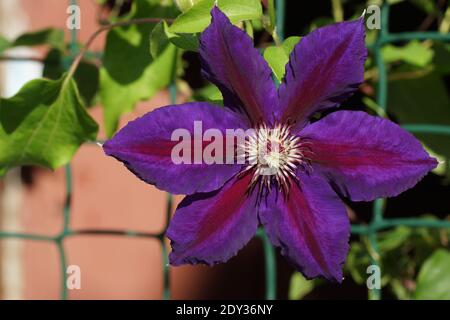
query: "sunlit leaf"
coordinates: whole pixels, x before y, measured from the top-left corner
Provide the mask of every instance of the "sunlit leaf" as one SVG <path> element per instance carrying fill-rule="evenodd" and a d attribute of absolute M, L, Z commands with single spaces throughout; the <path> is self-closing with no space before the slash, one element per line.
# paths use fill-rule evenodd
<path fill-rule="evenodd" d="M 289 37 L 283 42 L 281 46 L 273 46 L 267 47 L 264 51 L 264 57 L 266 61 L 267 61 L 278 81 L 281 81 L 284 76 L 285 72 L 285 66 L 289 60 L 289 56 L 291 52 L 300 39 L 300 37 Z"/>
<path fill-rule="evenodd" d="M 223 98 L 222 94 L 218 88 L 215 85 L 209 84 L 208 85 L 202 88 L 195 91 L 193 95 L 193 100 L 196 101 L 204 101 L 213 103 L 217 105 L 222 105 L 223 103 Z"/>
<path fill-rule="evenodd" d="M 197 3 L 188 10 L 177 17 L 173 24 L 169 28 L 171 33 L 197 33 L 203 31 L 209 24 L 211 19 L 210 12 L 216 0 L 202 0 Z M 244 1 L 240 0 L 222 0 L 218 2 L 218 6 L 230 19 L 234 23 L 245 20 L 257 19 L 262 16 L 262 9 L 260 0 L 248 0 Z"/>
<path fill-rule="evenodd" d="M 184 12 L 188 10 L 194 5 L 203 0 L 175 0 L 175 2 L 177 6 L 180 10 L 180 11 Z"/>
<path fill-rule="evenodd" d="M 98 128 L 97 124 L 88 114 L 82 104 L 75 81 L 66 77 L 57 80 L 37 79 L 29 82 L 13 97 L 0 100 L 0 171 L 4 172 L 13 166 L 26 165 L 39 165 L 50 168 L 56 168 L 69 162 L 74 154 L 81 144 L 89 140 L 95 140 Z"/>
<path fill-rule="evenodd" d="M 292 36 L 287 38 L 283 41 L 282 46 L 288 56 L 289 56 L 294 48 L 298 43 L 300 41 L 301 37 L 297 36 Z"/>
<path fill-rule="evenodd" d="M 268 63 L 272 70 L 275 76 L 280 82 L 283 77 L 285 72 L 285 66 L 289 59 L 289 58 L 285 51 L 282 47 L 276 46 L 269 46 L 264 51 L 264 58 Z"/>
<path fill-rule="evenodd" d="M 107 36 L 106 44 L 103 61 L 103 66 L 100 71 L 100 94 L 104 110 L 105 129 L 108 136 L 112 135 L 116 130 L 120 116 L 124 113 L 129 112 L 133 109 L 137 102 L 151 98 L 157 91 L 167 86 L 174 76 L 177 53 L 176 48 L 171 44 L 154 60 L 149 52 L 150 44 L 150 35 L 155 24 L 142 24 L 111 29 Z M 132 18 L 155 17 L 172 17 L 177 10 L 173 7 L 160 6 L 154 1 L 140 1 L 135 3 L 136 7 L 135 12 Z"/>
<path fill-rule="evenodd" d="M 301 273 L 297 272 L 294 272 L 292 276 L 290 282 L 288 297 L 291 300 L 300 300 L 314 289 L 316 282 L 315 280 L 307 280 Z"/>

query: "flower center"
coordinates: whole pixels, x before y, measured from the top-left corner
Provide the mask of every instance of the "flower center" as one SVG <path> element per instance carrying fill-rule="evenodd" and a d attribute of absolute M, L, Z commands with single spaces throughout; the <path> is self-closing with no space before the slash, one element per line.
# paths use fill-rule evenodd
<path fill-rule="evenodd" d="M 244 172 L 253 169 L 253 177 L 250 184 L 250 189 L 254 189 L 259 183 L 258 193 L 261 195 L 264 189 L 268 192 L 271 190 L 272 185 L 276 185 L 286 194 L 288 193 L 292 179 L 295 181 L 298 179 L 296 173 L 298 167 L 309 163 L 304 155 L 305 146 L 306 142 L 302 142 L 300 138 L 290 133 L 291 125 L 276 124 L 274 127 L 270 128 L 265 125 L 261 125 L 254 130 L 248 137 L 242 149 L 245 153 L 247 167 L 245 168 Z"/>

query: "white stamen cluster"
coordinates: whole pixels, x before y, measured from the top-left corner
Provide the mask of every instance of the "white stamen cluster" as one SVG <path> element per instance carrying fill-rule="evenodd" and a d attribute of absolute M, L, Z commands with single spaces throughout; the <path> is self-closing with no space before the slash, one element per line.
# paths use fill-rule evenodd
<path fill-rule="evenodd" d="M 246 165 L 245 172 L 253 169 L 253 176 L 250 185 L 251 190 L 259 183 L 259 193 L 260 195 L 265 187 L 268 192 L 274 182 L 286 193 L 289 191 L 291 180 L 297 180 L 296 171 L 297 167 L 304 164 L 305 158 L 302 152 L 303 148 L 303 144 L 300 138 L 291 134 L 289 125 L 277 124 L 271 128 L 265 125 L 261 125 L 254 130 L 253 134 L 248 137 L 242 149 L 246 158 Z"/>

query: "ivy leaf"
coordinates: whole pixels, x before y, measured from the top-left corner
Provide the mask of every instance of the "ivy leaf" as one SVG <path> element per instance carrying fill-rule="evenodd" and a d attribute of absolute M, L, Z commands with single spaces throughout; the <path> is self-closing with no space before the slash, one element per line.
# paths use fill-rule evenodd
<path fill-rule="evenodd" d="M 216 0 L 203 0 L 196 3 L 188 10 L 177 17 L 173 24 L 169 28 L 171 33 L 195 33 L 202 32 L 209 24 L 211 19 L 210 12 Z M 262 9 L 260 0 L 248 0 L 244 1 L 240 0 L 222 0 L 218 2 L 218 6 L 228 17 L 233 24 L 244 20 L 259 19 L 262 15 Z"/>
<path fill-rule="evenodd" d="M 420 300 L 446 300 L 450 299 L 450 273 L 447 271 L 450 264 L 450 252 L 443 249 L 438 249 L 424 262 L 420 270 L 417 278 L 416 289 L 414 293 L 414 298 Z"/>
<path fill-rule="evenodd" d="M 268 63 L 279 82 L 283 79 L 285 72 L 285 67 L 289 60 L 289 56 L 291 52 L 300 39 L 300 37 L 290 37 L 285 40 L 281 46 L 271 46 L 266 48 L 264 52 L 264 58 Z"/>
<path fill-rule="evenodd" d="M 15 47 L 20 46 L 33 46 L 47 44 L 51 47 L 64 51 L 64 32 L 62 29 L 48 28 L 33 32 L 27 33 L 20 36 L 13 42 L 11 46 Z"/>
<path fill-rule="evenodd" d="M 132 111 L 137 102 L 151 98 L 157 91 L 167 86 L 174 76 L 177 53 L 176 47 L 170 44 L 159 54 L 157 58 L 153 59 L 149 51 L 150 45 L 150 36 L 155 24 L 141 24 L 115 28 L 108 32 L 103 62 L 103 66 L 100 71 L 100 94 L 104 109 L 104 117 L 106 134 L 110 137 L 116 130 L 120 116 L 124 113 Z M 158 1 L 138 1 L 135 8 L 132 18 L 155 17 L 170 17 L 174 15 L 176 9 L 172 7 L 166 7 L 158 5 Z"/>
<path fill-rule="evenodd" d="M 99 127 L 86 111 L 81 102 L 75 81 L 65 76 L 58 80 L 36 79 L 26 83 L 15 96 L 7 99 L 0 99 L 0 172 L 4 173 L 8 169 L 14 166 L 27 165 L 38 165 L 54 169 L 69 162 L 80 145 L 86 141 L 95 139 Z"/>
<path fill-rule="evenodd" d="M 295 272 L 292 276 L 290 281 L 289 292 L 288 294 L 289 300 L 299 300 L 301 299 L 313 290 L 316 285 L 316 281 L 314 280 L 307 280 L 301 273 L 297 272 Z"/>
<path fill-rule="evenodd" d="M 88 106 L 92 106 L 99 88 L 99 70 L 96 65 L 88 61 L 82 60 L 79 65 L 74 75 L 74 78 L 76 82 L 84 105 Z M 61 78 L 64 72 L 63 61 L 63 55 L 61 51 L 56 49 L 50 50 L 45 59 L 44 64 L 43 77 L 55 80 Z"/>

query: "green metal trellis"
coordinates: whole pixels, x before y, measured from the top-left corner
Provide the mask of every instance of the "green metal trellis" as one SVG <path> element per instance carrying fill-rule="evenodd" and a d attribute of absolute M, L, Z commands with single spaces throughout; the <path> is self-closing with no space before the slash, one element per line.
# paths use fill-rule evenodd
<path fill-rule="evenodd" d="M 169 221 L 172 208 L 172 196 L 168 193 L 166 204 L 166 221 L 163 230 L 158 233 L 147 233 L 125 230 L 74 230 L 70 228 L 72 189 L 72 174 L 70 164 L 65 167 L 66 197 L 63 212 L 64 223 L 62 231 L 56 236 L 48 236 L 36 234 L 0 231 L 0 238 L 16 238 L 26 240 L 46 241 L 56 244 L 59 253 L 61 276 L 61 299 L 68 299 L 68 293 L 66 285 L 66 276 L 67 262 L 64 241 L 67 237 L 87 235 L 109 235 L 131 237 L 143 237 L 159 240 L 162 252 L 163 299 L 170 299 L 170 282 L 167 252 L 164 235 Z M 431 40 L 450 41 L 450 34 L 444 34 L 436 32 L 415 32 L 389 33 L 389 4 L 385 0 L 381 9 L 381 29 L 374 45 L 370 49 L 374 55 L 379 74 L 379 81 L 377 91 L 377 102 L 385 111 L 388 97 L 387 88 L 387 71 L 381 55 L 381 47 L 388 43 L 411 40 Z M 384 219 L 383 214 L 386 203 L 386 199 L 379 199 L 373 202 L 372 221 L 367 225 L 352 225 L 352 234 L 367 236 L 374 252 L 379 255 L 377 243 L 377 233 L 382 230 L 401 225 L 411 227 L 442 228 L 450 228 L 450 221 L 428 220 L 413 218 Z M 277 286 L 275 252 L 263 230 L 259 229 L 256 235 L 263 243 L 265 261 L 266 299 L 275 299 Z M 450 126 L 426 124 L 403 124 L 404 128 L 413 133 L 428 133 L 450 135 Z M 276 0 L 276 9 L 277 31 L 280 39 L 284 38 L 285 0 Z M 70 54 L 65 61 L 67 70 L 73 58 L 78 53 L 77 38 L 77 30 L 71 30 Z M 176 87 L 173 82 L 169 87 L 171 103 L 176 103 Z M 381 294 L 380 290 L 369 290 L 369 299 L 381 299 Z M 373 257 L 373 264 L 378 264 L 377 257 Z M 77 4 L 77 0 L 69 0 L 71 4 Z"/>

